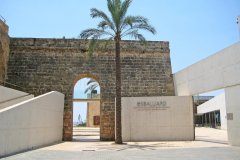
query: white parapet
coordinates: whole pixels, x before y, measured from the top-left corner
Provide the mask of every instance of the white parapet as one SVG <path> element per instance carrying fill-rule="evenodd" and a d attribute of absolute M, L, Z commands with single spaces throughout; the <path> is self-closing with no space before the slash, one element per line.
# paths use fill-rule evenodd
<path fill-rule="evenodd" d="M 240 42 L 237 43 L 218 52 L 180 71 L 174 74 L 174 83 L 176 95 L 181 96 L 197 95 L 198 94 L 216 90 L 240 84 Z"/>
<path fill-rule="evenodd" d="M 2 157 L 24 151 L 29 150 L 59 142 L 62 140 L 63 121 L 64 99 L 64 95 L 61 93 L 53 91 L 48 93 L 26 101 L 20 103 L 4 109 L 0 110 L 0 157 Z"/>
<path fill-rule="evenodd" d="M 122 135 L 123 141 L 171 141 L 190 140 L 194 140 L 194 135 L 193 112 L 193 108 L 192 97 L 189 96 L 183 97 L 165 96 L 167 97 L 122 97 Z"/>

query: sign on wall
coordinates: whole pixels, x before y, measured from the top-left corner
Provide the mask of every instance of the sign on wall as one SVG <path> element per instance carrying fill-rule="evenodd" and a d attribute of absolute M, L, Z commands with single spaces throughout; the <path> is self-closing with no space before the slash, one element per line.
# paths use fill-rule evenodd
<path fill-rule="evenodd" d="M 172 140 L 193 140 L 194 138 L 193 110 L 192 103 L 192 97 L 178 97 L 171 96 L 167 97 L 122 97 L 122 131 L 123 141 L 149 141 Z"/>

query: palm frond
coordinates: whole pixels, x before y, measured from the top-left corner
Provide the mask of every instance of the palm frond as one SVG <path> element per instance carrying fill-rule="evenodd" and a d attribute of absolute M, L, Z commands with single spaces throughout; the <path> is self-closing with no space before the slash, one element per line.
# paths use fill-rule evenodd
<path fill-rule="evenodd" d="M 152 34 L 156 34 L 156 31 L 154 27 L 148 24 L 138 24 L 140 25 L 135 25 L 131 28 L 134 29 L 139 29 L 148 31 L 152 33 Z"/>
<path fill-rule="evenodd" d="M 105 31 L 93 28 L 91 28 L 89 29 L 83 30 L 80 34 L 80 38 L 87 39 L 93 36 L 104 34 L 102 33 Z"/>
<path fill-rule="evenodd" d="M 107 0 L 107 3 L 108 9 L 111 15 L 112 20 L 116 29 L 115 32 L 116 33 L 120 31 L 120 16 L 121 4 L 121 0 Z"/>
<path fill-rule="evenodd" d="M 87 87 L 88 86 L 85 90 L 84 93 L 86 94 L 89 90 L 91 92 L 92 91 L 98 87 L 99 86 L 98 82 L 97 82 L 93 79 L 91 77 L 87 83 Z"/>
<path fill-rule="evenodd" d="M 113 38 L 114 37 L 108 37 L 110 38 L 99 41 L 98 39 L 94 38 L 90 39 L 88 46 L 87 53 L 87 60 L 88 60 L 92 57 L 93 53 L 94 52 L 96 48 L 100 47 L 104 47 L 104 49 L 106 49 L 108 45 L 112 42 Z"/>
<path fill-rule="evenodd" d="M 134 37 L 136 40 L 140 40 L 141 42 L 145 42 L 146 40 L 144 36 L 142 34 L 138 33 L 134 35 Z"/>
<path fill-rule="evenodd" d="M 126 30 L 120 35 L 124 37 L 125 36 L 130 32 L 134 31 L 135 30 L 143 30 L 151 32 L 152 34 L 156 34 L 156 31 L 154 27 L 148 23 L 148 19 L 145 18 L 140 16 L 128 16 L 127 18 L 126 16 L 124 23 L 122 24 L 122 28 Z M 128 29 L 125 28 L 128 27 Z"/>
<path fill-rule="evenodd" d="M 80 38 L 87 39 L 92 36 L 98 34 L 102 32 L 98 29 L 90 28 L 92 29 L 87 29 L 82 31 L 80 34 Z"/>
<path fill-rule="evenodd" d="M 131 24 L 141 23 L 142 24 L 148 24 L 148 21 L 150 21 L 146 18 L 142 16 L 127 16 L 125 19 L 129 22 L 131 22 Z"/>
<path fill-rule="evenodd" d="M 128 9 L 132 2 L 132 0 L 124 0 L 126 1 L 122 2 L 121 9 L 121 16 L 124 17 L 125 17 L 126 13 L 127 13 Z"/>
<path fill-rule="evenodd" d="M 122 24 L 124 20 L 129 7 L 131 5 L 132 1 L 133 0 L 126 0 L 123 2 L 122 3 L 120 11 L 120 20 Z"/>
<path fill-rule="evenodd" d="M 108 31 L 109 35 L 111 30 L 111 23 L 110 25 L 107 21 L 103 20 L 104 21 L 100 21 L 98 25 L 98 28 L 103 30 L 106 31 L 108 29 L 110 29 L 110 31 Z M 111 36 L 114 36 L 114 33 L 111 33 Z"/>
<path fill-rule="evenodd" d="M 113 24 L 109 17 L 102 11 L 99 10 L 95 8 L 92 8 L 91 10 L 91 14 L 90 14 L 92 18 L 97 18 L 95 17 L 100 18 L 102 18 L 111 29 L 115 31 L 114 25 Z"/>
<path fill-rule="evenodd" d="M 142 24 L 149 25 L 148 23 L 148 19 L 144 17 L 140 16 L 127 16 L 124 20 L 121 27 L 122 30 L 128 26 L 131 28 L 133 25 Z"/>
<path fill-rule="evenodd" d="M 108 27 L 108 23 L 105 21 L 101 21 L 100 23 L 99 21 L 98 28 L 100 28 L 104 30 Z"/>
<path fill-rule="evenodd" d="M 98 84 L 95 84 L 88 86 L 85 90 L 84 92 L 85 94 L 89 92 L 90 91 L 91 92 L 99 86 Z"/>
<path fill-rule="evenodd" d="M 97 39 L 102 36 L 105 35 L 112 35 L 112 34 L 103 30 L 99 29 L 91 28 L 92 29 L 87 29 L 82 31 L 80 34 L 80 38 L 87 39 L 93 37 L 96 39 Z"/>
<path fill-rule="evenodd" d="M 89 43 L 88 54 L 89 58 L 92 54 L 94 50 L 98 45 L 98 39 L 102 37 L 103 39 L 109 38 L 109 39 L 105 41 L 101 41 L 101 44 L 105 42 L 105 49 L 110 40 L 112 40 L 117 34 L 121 36 L 120 38 L 121 40 L 121 37 L 129 36 L 132 38 L 137 39 L 135 40 L 145 41 L 145 39 L 143 35 L 138 32 L 142 30 L 150 32 L 155 35 L 156 31 L 154 27 L 150 25 L 148 19 L 142 16 L 126 16 L 127 12 L 128 9 L 132 2 L 132 0 L 107 0 L 107 6 L 110 13 L 110 17 L 102 11 L 95 8 L 91 9 L 91 14 L 92 18 L 99 18 L 103 19 L 99 22 L 97 30 L 94 28 L 85 30 L 81 32 L 80 37 L 86 39 L 92 38 L 91 39 Z"/>
<path fill-rule="evenodd" d="M 133 30 L 132 30 L 126 33 L 125 36 L 131 36 L 129 37 L 133 38 L 137 40 L 141 40 L 139 41 L 145 42 L 146 41 L 145 37 L 141 34 L 139 33 L 137 29 Z"/>
<path fill-rule="evenodd" d="M 98 44 L 98 40 L 93 38 L 93 40 L 92 38 L 89 42 L 87 56 L 87 60 L 89 60 L 92 56 L 92 55 L 94 51 L 96 47 L 97 49 Z"/>
<path fill-rule="evenodd" d="M 94 83 L 98 83 L 93 79 L 91 77 L 87 83 L 87 85 Z"/>
<path fill-rule="evenodd" d="M 106 36 L 110 36 L 110 38 L 113 37 L 113 34 L 104 30 L 100 29 L 96 29 L 92 28 L 93 29 L 87 29 L 81 32 L 80 34 L 80 38 L 86 39 L 91 38 L 91 40 L 89 42 L 87 55 L 87 59 L 89 59 L 92 55 L 96 47 L 97 48 L 98 46 L 99 41 L 97 40 L 101 37 Z"/>

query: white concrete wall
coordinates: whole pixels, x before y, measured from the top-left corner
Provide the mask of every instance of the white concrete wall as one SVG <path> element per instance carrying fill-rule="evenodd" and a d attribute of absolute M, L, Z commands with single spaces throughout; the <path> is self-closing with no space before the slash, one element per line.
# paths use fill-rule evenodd
<path fill-rule="evenodd" d="M 206 113 L 218 110 L 220 110 L 221 128 L 222 129 L 226 130 L 227 128 L 226 110 L 225 95 L 226 94 L 220 94 L 222 95 L 217 96 L 210 100 L 202 104 L 197 107 L 197 113 L 200 114 Z"/>
<path fill-rule="evenodd" d="M 7 101 L 21 97 L 29 95 L 28 93 L 23 92 L 9 88 L 1 86 L 0 87 L 0 103 L 3 102 Z"/>
<path fill-rule="evenodd" d="M 232 87 L 230 87 L 225 89 L 226 103 L 227 109 L 226 107 L 227 114 L 231 114 L 233 115 L 232 119 L 228 119 L 227 121 L 228 135 L 228 139 L 231 144 L 235 146 L 240 146 L 240 85 Z"/>
<path fill-rule="evenodd" d="M 176 95 L 183 96 L 194 95 L 228 87 L 233 85 L 240 84 L 240 42 L 235 44 L 218 52 L 217 53 L 190 66 L 174 74 L 174 83 L 175 87 Z"/>
<path fill-rule="evenodd" d="M 192 97 L 122 97 L 122 135 L 123 141 L 149 141 L 172 140 L 193 140 L 194 138 L 193 110 L 192 103 Z M 166 105 L 160 103 L 162 102 L 166 102 Z M 143 104 L 146 103 L 153 103 L 151 104 Z M 157 102 L 160 105 L 156 105 Z"/>
<path fill-rule="evenodd" d="M 191 95 L 196 95 L 198 94 L 225 88 L 227 88 L 225 91 L 226 108 L 227 114 L 231 111 L 234 116 L 234 120 L 228 120 L 227 122 L 228 138 L 231 145 L 236 145 L 240 146 L 240 141 L 239 136 L 240 134 L 239 103 L 240 105 L 239 98 L 240 93 L 239 89 L 240 81 L 240 42 L 235 44 L 218 52 L 217 53 L 190 66 L 185 69 L 174 74 L 174 82 L 176 95 L 180 96 Z"/>
<path fill-rule="evenodd" d="M 29 100 L 20 103 L 4 109 L 0 110 L 0 157 L 32 149 L 58 142 L 62 140 L 63 121 L 64 99 L 64 95 L 58 92 L 50 92 L 48 93 Z"/>

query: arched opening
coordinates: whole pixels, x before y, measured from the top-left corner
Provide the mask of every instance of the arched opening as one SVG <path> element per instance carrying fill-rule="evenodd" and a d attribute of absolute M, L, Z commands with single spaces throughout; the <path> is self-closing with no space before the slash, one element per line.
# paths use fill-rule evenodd
<path fill-rule="evenodd" d="M 91 76 L 84 76 L 77 80 L 74 87 L 73 94 L 73 135 L 72 140 L 75 141 L 99 141 L 100 139 L 100 96 L 100 86 L 96 79 L 97 78 L 95 78 Z"/>

